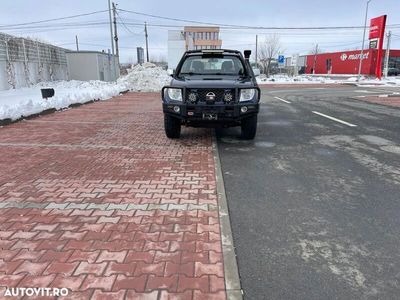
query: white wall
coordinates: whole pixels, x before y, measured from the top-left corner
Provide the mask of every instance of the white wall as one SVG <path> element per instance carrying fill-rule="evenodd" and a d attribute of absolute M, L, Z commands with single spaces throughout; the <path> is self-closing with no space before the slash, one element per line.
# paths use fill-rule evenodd
<path fill-rule="evenodd" d="M 171 69 L 177 68 L 176 67 L 185 51 L 185 41 L 183 38 L 182 32 L 181 31 L 173 30 L 169 30 L 168 33 L 168 68 Z"/>
<path fill-rule="evenodd" d="M 6 90 L 10 88 L 10 87 L 7 81 L 6 63 L 6 61 L 0 61 L 0 90 Z"/>
<path fill-rule="evenodd" d="M 80 80 L 84 81 L 95 80 L 111 81 L 115 80 L 115 75 L 112 58 L 109 62 L 108 54 L 104 53 L 90 52 L 66 52 L 67 59 L 68 71 L 70 80 Z M 116 57 L 117 75 L 117 79 L 119 76 L 118 59 Z"/>
<path fill-rule="evenodd" d="M 168 68 L 171 69 L 177 68 L 176 67 L 185 51 L 185 42 L 183 41 L 168 41 Z"/>
<path fill-rule="evenodd" d="M 41 73 L 39 75 L 39 64 L 34 62 L 30 63 L 27 63 L 27 69 L 23 62 L 11 62 L 11 68 L 13 76 L 11 76 L 7 70 L 7 61 L 0 61 L 0 90 L 12 89 L 14 87 L 9 83 L 9 79 L 16 88 L 28 87 L 29 86 L 43 81 L 64 80 L 68 80 L 67 71 L 67 67 L 63 65 L 57 65 L 45 63 L 40 69 Z"/>
<path fill-rule="evenodd" d="M 48 44 L 43 43 L 29 39 L 21 38 L 5 34 L 0 32 L 0 90 L 25 87 L 44 81 L 59 80 L 67 80 L 67 68 L 65 56 L 65 49 Z"/>
<path fill-rule="evenodd" d="M 84 81 L 93 80 L 100 80 L 99 73 L 97 67 L 97 54 L 89 53 L 83 53 L 67 52 L 66 55 L 67 59 L 68 73 L 70 80 L 80 80 Z"/>

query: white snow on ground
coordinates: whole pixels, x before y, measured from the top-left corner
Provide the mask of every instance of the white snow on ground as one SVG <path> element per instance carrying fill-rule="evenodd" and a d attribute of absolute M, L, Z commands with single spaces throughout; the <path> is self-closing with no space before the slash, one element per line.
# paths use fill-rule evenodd
<path fill-rule="evenodd" d="M 349 75 L 345 74 L 341 75 L 322 74 L 320 75 L 301 75 L 297 76 L 279 75 L 273 75 L 268 78 L 264 75 L 257 76 L 257 82 L 260 84 L 323 84 L 336 83 L 340 84 L 347 83 L 357 83 L 357 77 L 353 75 Z M 364 86 L 389 85 L 400 85 L 400 77 L 392 77 L 384 78 L 381 80 L 371 78 L 363 77 L 362 75 L 359 85 Z"/>
<path fill-rule="evenodd" d="M 127 75 L 122 77 L 115 83 L 111 83 L 100 81 L 91 81 L 87 82 L 74 80 L 68 81 L 64 81 L 44 82 L 28 88 L 15 89 L 0 91 L 0 120 L 6 119 L 10 119 L 14 120 L 34 114 L 39 113 L 45 110 L 54 108 L 58 110 L 65 108 L 72 104 L 81 103 L 93 100 L 106 100 L 121 93 L 126 90 L 148 92 L 160 91 L 163 86 L 169 84 L 171 78 L 166 71 L 150 63 L 146 63 L 141 66 L 135 66 Z M 41 88 L 55 88 L 55 96 L 46 100 L 41 97 Z"/>
<path fill-rule="evenodd" d="M 135 66 L 130 70 L 129 70 L 127 75 L 118 79 L 117 83 L 123 90 L 127 90 L 145 92 L 156 92 L 160 91 L 162 87 L 169 84 L 171 80 L 171 78 L 166 71 L 158 67 L 151 63 L 143 63 L 145 64 Z"/>
<path fill-rule="evenodd" d="M 0 120 L 6 119 L 10 119 L 14 120 L 54 108 L 58 110 L 65 108 L 72 104 L 81 103 L 93 100 L 106 100 L 119 94 L 124 91 L 157 92 L 165 85 L 170 83 L 171 78 L 165 70 L 150 63 L 140 64 L 129 70 L 127 75 L 121 77 L 115 82 L 111 83 L 99 81 L 92 81 L 86 82 L 73 80 L 67 81 L 44 82 L 28 88 L 0 91 Z M 274 75 L 269 78 L 262 75 L 257 77 L 257 81 L 262 84 L 272 84 L 279 83 L 294 84 L 337 83 L 355 83 L 357 78 L 351 75 L 302 75 L 291 77 L 284 75 Z M 363 78 L 359 84 L 363 86 L 390 85 L 400 85 L 400 77 L 385 79 L 381 81 L 373 79 Z M 40 89 L 46 87 L 55 89 L 55 96 L 46 100 L 42 99 Z"/>
<path fill-rule="evenodd" d="M 27 116 L 41 112 L 45 110 L 54 108 L 59 109 L 65 108 L 74 103 L 83 103 L 92 100 L 105 100 L 119 94 L 120 90 L 117 85 L 98 81 L 91 81 L 87 82 L 77 81 L 58 81 L 54 82 L 41 83 L 32 87 L 0 91 L 0 120 L 9 118 L 13 120 L 17 119 L 23 116 Z M 55 88 L 55 96 L 46 100 L 41 98 L 41 88 Z"/>

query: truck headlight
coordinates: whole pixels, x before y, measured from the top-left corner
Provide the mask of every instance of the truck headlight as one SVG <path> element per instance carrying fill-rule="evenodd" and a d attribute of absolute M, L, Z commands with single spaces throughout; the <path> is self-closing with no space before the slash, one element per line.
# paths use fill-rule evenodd
<path fill-rule="evenodd" d="M 247 89 L 243 89 L 240 91 L 240 95 L 239 102 L 249 101 L 253 99 L 256 93 L 256 89 L 252 89 L 251 88 Z"/>
<path fill-rule="evenodd" d="M 182 101 L 182 90 L 177 88 L 167 88 L 168 97 L 172 100 L 178 101 Z"/>

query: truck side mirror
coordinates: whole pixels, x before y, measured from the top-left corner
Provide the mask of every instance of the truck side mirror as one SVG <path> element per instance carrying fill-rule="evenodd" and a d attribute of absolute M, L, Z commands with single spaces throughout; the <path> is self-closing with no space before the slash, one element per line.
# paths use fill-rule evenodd
<path fill-rule="evenodd" d="M 244 50 L 244 55 L 245 59 L 249 59 L 251 54 L 251 50 Z"/>
<path fill-rule="evenodd" d="M 175 72 L 175 69 L 169 69 L 168 68 L 167 73 L 169 76 L 173 76 Z"/>

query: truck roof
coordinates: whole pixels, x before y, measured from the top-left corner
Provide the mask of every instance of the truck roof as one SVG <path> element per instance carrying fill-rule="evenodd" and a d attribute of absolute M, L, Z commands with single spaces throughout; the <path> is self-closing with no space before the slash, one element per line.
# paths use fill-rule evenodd
<path fill-rule="evenodd" d="M 185 55 L 206 54 L 233 54 L 240 55 L 241 53 L 241 52 L 237 50 L 223 49 L 202 49 L 200 50 L 190 50 L 185 52 Z"/>

